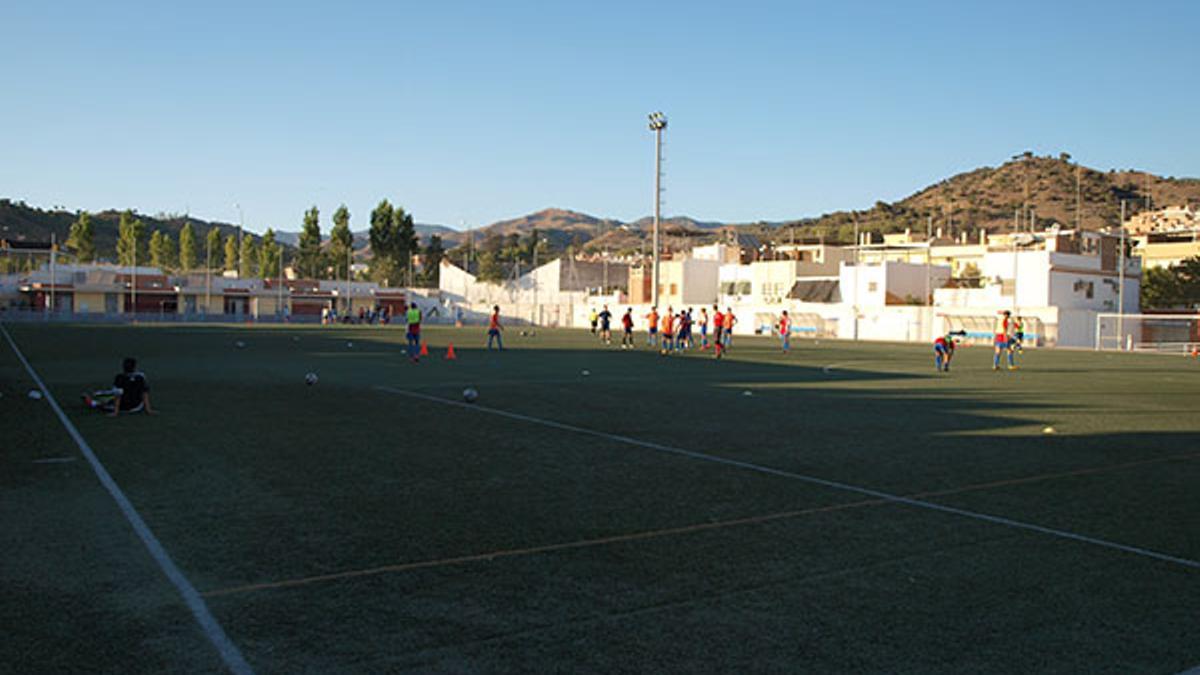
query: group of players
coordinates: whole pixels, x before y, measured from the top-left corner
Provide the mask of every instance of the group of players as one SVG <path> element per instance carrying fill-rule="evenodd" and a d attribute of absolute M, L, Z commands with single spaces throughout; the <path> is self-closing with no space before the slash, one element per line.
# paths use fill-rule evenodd
<path fill-rule="evenodd" d="M 702 351 L 712 348 L 715 358 L 719 359 L 731 348 L 733 327 L 739 322 L 730 307 L 723 313 L 715 303 L 710 314 L 707 308 L 701 307 L 697 316 L 691 308 L 676 310 L 670 306 L 661 315 L 655 305 L 644 317 L 647 329 L 647 346 L 658 349 L 663 356 L 698 348 Z M 590 315 L 591 331 L 606 344 L 612 344 L 612 330 L 613 314 L 605 304 L 600 311 L 592 310 Z M 623 349 L 635 349 L 633 333 L 635 323 L 633 308 L 628 308 L 621 318 L 622 338 L 619 346 Z M 698 330 L 698 339 L 694 334 L 694 330 Z"/>
<path fill-rule="evenodd" d="M 1002 358 L 1007 355 L 1007 369 L 1012 370 L 1020 369 L 1015 360 L 1016 354 L 1023 353 L 1024 323 L 1021 317 L 1012 315 L 1010 311 L 1004 310 L 997 315 L 994 331 L 993 345 L 994 349 L 993 370 L 1000 370 Z M 940 372 L 949 372 L 951 361 L 954 355 L 957 342 L 967 335 L 966 331 L 952 331 L 935 339 L 933 347 L 935 358 L 935 368 Z"/>

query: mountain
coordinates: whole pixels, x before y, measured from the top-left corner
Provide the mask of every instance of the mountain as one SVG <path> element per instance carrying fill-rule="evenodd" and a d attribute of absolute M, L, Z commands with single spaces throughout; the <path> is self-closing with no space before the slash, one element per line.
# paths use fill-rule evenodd
<path fill-rule="evenodd" d="M 45 210 L 5 198 L 0 198 L 0 238 L 16 241 L 49 242 L 53 233 L 60 243 L 65 242 L 69 234 L 70 226 L 77 218 L 77 213 L 64 210 Z M 147 237 L 157 229 L 169 234 L 177 241 L 179 232 L 185 223 L 191 223 L 199 243 L 203 248 L 205 236 L 212 226 L 218 228 L 224 236 L 237 234 L 238 226 L 229 223 L 213 222 L 183 216 L 163 214 L 151 216 L 134 211 L 134 217 L 141 220 L 146 227 Z M 101 259 L 114 259 L 121 210 L 110 209 L 91 214 L 95 245 Z M 246 231 L 244 235 L 259 240 L 260 236 Z"/>
<path fill-rule="evenodd" d="M 801 225 L 807 233 L 852 242 L 855 218 L 861 231 L 924 231 L 932 217 L 932 227 L 958 232 L 983 230 L 1003 231 L 1014 227 L 1014 215 L 1031 212 L 1030 221 L 1038 228 L 1057 223 L 1063 226 L 1095 230 L 1119 225 L 1121 201 L 1126 200 L 1127 216 L 1147 209 L 1147 196 L 1151 209 L 1200 202 L 1200 179 L 1163 177 L 1136 170 L 1112 170 L 1105 172 L 1071 163 L 1069 154 L 1041 157 L 1026 152 L 997 167 L 985 167 L 953 176 L 894 203 L 879 202 L 865 211 L 841 211 L 824 215 Z M 1077 177 L 1080 208 L 1076 208 Z"/>
<path fill-rule="evenodd" d="M 1078 221 L 1084 229 L 1099 229 L 1119 223 L 1121 199 L 1127 201 L 1128 215 L 1145 209 L 1148 196 L 1151 208 L 1185 204 L 1200 204 L 1200 179 L 1163 177 L 1136 170 L 1100 170 L 1078 166 L 1066 155 L 1040 157 L 1025 152 L 996 167 L 985 167 L 952 176 L 896 202 L 879 201 L 865 210 L 831 212 L 817 217 L 789 221 L 728 224 L 677 216 L 663 219 L 661 234 L 667 250 L 681 250 L 739 233 L 767 240 L 798 236 L 822 237 L 832 241 L 852 242 L 855 220 L 863 232 L 924 231 L 931 217 L 933 227 L 957 233 L 977 230 L 1002 231 L 1013 227 L 1014 212 L 1031 211 L 1039 228 L 1055 223 L 1072 228 L 1076 223 L 1076 179 L 1078 175 L 1080 203 Z M 415 225 L 422 242 L 435 233 L 442 237 L 447 250 L 468 243 L 488 251 L 511 245 L 513 238 L 526 239 L 536 230 L 554 252 L 572 246 L 583 250 L 629 253 L 648 249 L 652 219 L 647 216 L 628 223 L 560 208 L 548 208 L 520 217 L 504 220 L 465 233 L 432 223 Z M 48 240 L 52 231 L 63 241 L 76 214 L 65 211 L 48 211 L 0 198 L 0 239 Z M 111 210 L 94 215 L 96 241 L 102 256 L 112 257 L 119 211 Z M 151 231 L 160 228 L 176 236 L 185 219 L 178 216 L 139 216 Z M 226 234 L 236 232 L 234 225 L 190 219 L 201 236 L 212 225 Z M 296 246 L 298 232 L 279 232 L 278 239 L 286 245 Z M 354 232 L 356 248 L 366 254 L 367 231 Z"/>

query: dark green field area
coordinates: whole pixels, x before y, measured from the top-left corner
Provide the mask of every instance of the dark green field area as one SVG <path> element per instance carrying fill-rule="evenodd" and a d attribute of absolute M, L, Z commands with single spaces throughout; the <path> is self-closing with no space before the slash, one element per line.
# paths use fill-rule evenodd
<path fill-rule="evenodd" d="M 1030 350 L 1017 371 L 992 372 L 990 349 L 961 348 L 950 374 L 935 373 L 926 346 L 800 341 L 786 356 L 767 338 L 740 338 L 723 362 L 698 353 L 672 357 L 605 346 L 584 332 L 509 330 L 505 352 L 486 352 L 480 329 L 429 328 L 430 357 L 415 365 L 403 357 L 400 327 L 66 326 L 9 323 L 5 328 L 252 667 L 259 673 L 326 672 L 1178 672 L 1200 664 L 1200 363 L 1184 357 Z M 213 672 L 222 660 L 46 402 L 25 397 L 33 383 L 6 342 L 0 344 L 0 544 L 0 669 L 16 672 Z M 79 393 L 109 383 L 126 354 L 139 357 L 161 415 L 112 419 L 83 410 Z M 477 404 L 461 404 L 465 387 L 479 390 Z M 441 358 L 452 341 L 460 358 Z"/>

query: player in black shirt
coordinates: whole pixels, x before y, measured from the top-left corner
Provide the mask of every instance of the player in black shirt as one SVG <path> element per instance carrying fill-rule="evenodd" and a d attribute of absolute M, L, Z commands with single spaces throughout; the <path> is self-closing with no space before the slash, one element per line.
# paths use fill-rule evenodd
<path fill-rule="evenodd" d="M 603 310 L 598 316 L 600 323 L 600 338 L 607 344 L 611 344 L 611 326 L 612 314 L 606 305 L 604 305 Z"/>
<path fill-rule="evenodd" d="M 122 372 L 116 375 L 111 389 L 98 391 L 83 396 L 85 405 L 90 408 L 107 412 L 111 417 L 123 413 L 145 412 L 149 414 L 156 414 L 150 405 L 149 388 L 145 375 L 137 369 L 136 359 L 130 357 L 125 359 L 122 366 Z"/>

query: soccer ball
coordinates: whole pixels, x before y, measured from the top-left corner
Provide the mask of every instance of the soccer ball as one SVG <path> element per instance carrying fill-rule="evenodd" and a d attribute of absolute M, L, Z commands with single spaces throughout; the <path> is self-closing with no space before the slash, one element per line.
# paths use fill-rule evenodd
<path fill-rule="evenodd" d="M 317 373 L 310 372 L 305 375 L 305 383 L 310 386 L 317 384 L 318 380 Z"/>
<path fill-rule="evenodd" d="M 43 398 L 41 391 L 37 389 L 30 389 L 27 394 L 29 398 L 35 400 L 39 400 Z"/>
<path fill-rule="evenodd" d="M 353 348 L 354 344 L 351 340 L 346 343 L 346 347 L 349 348 Z"/>
<path fill-rule="evenodd" d="M 465 402 L 470 403 L 474 403 L 478 397 L 478 392 L 472 388 L 468 388 L 463 390 L 463 398 Z"/>
<path fill-rule="evenodd" d="M 235 347 L 239 349 L 243 348 L 245 347 L 245 343 L 243 341 L 239 340 L 235 342 Z"/>

